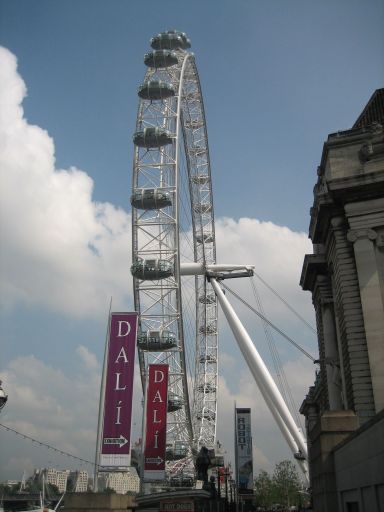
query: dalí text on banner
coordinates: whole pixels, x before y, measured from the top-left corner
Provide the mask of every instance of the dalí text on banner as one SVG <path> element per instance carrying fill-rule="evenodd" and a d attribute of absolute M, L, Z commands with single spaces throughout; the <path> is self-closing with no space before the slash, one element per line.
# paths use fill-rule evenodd
<path fill-rule="evenodd" d="M 115 467 L 130 467 L 131 423 L 134 368 L 134 363 L 138 317 L 137 313 L 111 313 L 110 320 L 106 382 L 104 401 L 104 415 L 103 430 L 101 440 L 100 466 Z"/>
<path fill-rule="evenodd" d="M 168 382 L 168 365 L 162 364 L 151 364 L 149 368 L 146 403 L 146 412 L 145 423 L 146 429 L 145 436 L 144 459 L 144 481 L 164 480 L 165 476 L 165 461 L 166 439 L 167 404 Z"/>

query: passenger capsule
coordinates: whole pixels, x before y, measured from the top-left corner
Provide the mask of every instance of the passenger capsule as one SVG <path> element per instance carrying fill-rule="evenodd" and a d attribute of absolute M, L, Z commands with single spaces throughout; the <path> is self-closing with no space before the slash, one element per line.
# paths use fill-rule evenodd
<path fill-rule="evenodd" d="M 299 451 L 294 453 L 294 457 L 296 460 L 300 460 L 301 461 L 306 460 L 306 458 L 301 451 Z"/>
<path fill-rule="evenodd" d="M 203 364 L 206 363 L 216 363 L 216 357 L 212 356 L 214 355 L 208 355 L 200 357 L 199 362 Z"/>
<path fill-rule="evenodd" d="M 172 84 L 166 82 L 160 81 L 148 81 L 139 86 L 138 93 L 139 97 L 143 99 L 150 100 L 161 100 L 166 99 L 175 95 L 175 90 Z"/>
<path fill-rule="evenodd" d="M 186 94 L 185 93 L 184 99 L 188 101 L 198 101 L 199 103 L 200 99 L 201 99 L 198 91 L 193 91 Z"/>
<path fill-rule="evenodd" d="M 202 214 L 206 213 L 210 213 L 212 209 L 212 205 L 209 203 L 198 203 L 194 205 L 193 208 L 196 213 L 200 213 Z"/>
<path fill-rule="evenodd" d="M 186 127 L 192 129 L 198 129 L 202 127 L 203 127 L 204 124 L 202 120 L 189 120 L 191 121 L 186 121 L 185 124 Z"/>
<path fill-rule="evenodd" d="M 211 420 L 212 422 L 215 418 L 215 413 L 212 411 L 207 411 L 203 412 L 197 413 L 197 419 L 201 420 L 202 419 Z"/>
<path fill-rule="evenodd" d="M 197 145 L 189 148 L 189 153 L 193 155 L 198 156 L 203 154 L 207 152 L 206 147 Z"/>
<path fill-rule="evenodd" d="M 196 237 L 196 241 L 201 244 L 202 243 L 209 243 L 213 242 L 213 238 L 212 233 L 205 233 L 202 235 L 197 235 Z"/>
<path fill-rule="evenodd" d="M 182 459 L 186 457 L 188 453 L 188 448 L 184 441 L 175 441 L 174 444 L 167 444 L 166 449 L 166 460 L 178 460 Z"/>
<path fill-rule="evenodd" d="M 215 386 L 214 386 L 211 384 L 208 383 L 204 385 L 199 385 L 198 388 L 199 391 L 205 393 L 205 394 L 214 393 L 216 390 Z"/>
<path fill-rule="evenodd" d="M 187 44 L 188 40 L 184 34 L 175 32 L 165 32 L 159 34 L 151 39 L 150 43 L 152 48 L 156 50 L 165 49 L 170 50 L 185 49 L 190 47 L 190 43 L 188 47 Z"/>
<path fill-rule="evenodd" d="M 172 66 L 177 64 L 178 62 L 177 54 L 173 51 L 167 50 L 155 50 L 155 51 L 145 54 L 144 58 L 144 62 L 148 67 L 157 68 L 164 68 Z"/>
<path fill-rule="evenodd" d="M 199 298 L 199 302 L 205 304 L 212 304 L 216 302 L 216 298 L 215 294 L 208 294 L 206 295 L 201 295 Z"/>
<path fill-rule="evenodd" d="M 158 127 L 147 127 L 142 131 L 134 132 L 133 139 L 134 144 L 140 147 L 151 148 L 156 148 L 172 143 L 172 137 L 169 132 Z"/>
<path fill-rule="evenodd" d="M 168 396 L 168 402 L 167 411 L 170 412 L 174 412 L 181 409 L 183 407 L 184 403 L 183 399 L 178 395 L 173 393 L 169 393 Z"/>
<path fill-rule="evenodd" d="M 159 209 L 172 205 L 172 201 L 170 193 L 162 190 L 158 188 L 154 189 L 144 189 L 140 188 L 135 190 L 131 196 L 130 201 L 132 206 L 138 209 L 150 210 Z"/>
<path fill-rule="evenodd" d="M 160 280 L 169 277 L 173 275 L 173 265 L 170 261 L 159 259 L 149 259 L 145 260 L 139 259 L 131 265 L 131 273 L 135 278 L 143 280 Z"/>
<path fill-rule="evenodd" d="M 170 479 L 170 486 L 173 487 L 183 487 L 183 488 L 187 487 L 189 488 L 194 486 L 194 477 L 192 476 L 186 476 L 182 474 L 181 476 L 172 476 Z"/>
<path fill-rule="evenodd" d="M 181 32 L 176 30 L 169 30 L 165 32 L 168 34 L 174 34 L 179 36 L 183 39 L 184 43 L 184 49 L 190 48 L 191 46 L 191 42 L 189 38 L 187 36 L 185 32 Z"/>
<path fill-rule="evenodd" d="M 172 349 L 177 347 L 177 343 L 175 334 L 167 330 L 147 330 L 149 331 L 139 332 L 137 339 L 138 347 L 142 350 L 146 351 L 159 352 Z"/>
<path fill-rule="evenodd" d="M 210 325 L 202 326 L 199 328 L 199 332 L 202 334 L 208 335 L 212 334 L 216 334 L 217 332 L 216 326 L 213 324 L 208 324 Z"/>
<path fill-rule="evenodd" d="M 210 180 L 209 176 L 205 174 L 198 174 L 191 177 L 192 182 L 196 184 L 205 184 L 209 182 Z"/>

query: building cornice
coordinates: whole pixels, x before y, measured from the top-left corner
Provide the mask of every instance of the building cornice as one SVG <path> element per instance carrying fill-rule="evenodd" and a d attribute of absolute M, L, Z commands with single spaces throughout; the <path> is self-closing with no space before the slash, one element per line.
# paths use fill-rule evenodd
<path fill-rule="evenodd" d="M 316 279 L 319 274 L 326 274 L 327 270 L 327 266 L 326 261 L 324 255 L 320 254 L 307 254 L 304 259 L 301 277 L 300 280 L 300 285 L 303 290 L 313 292 L 315 287 Z"/>

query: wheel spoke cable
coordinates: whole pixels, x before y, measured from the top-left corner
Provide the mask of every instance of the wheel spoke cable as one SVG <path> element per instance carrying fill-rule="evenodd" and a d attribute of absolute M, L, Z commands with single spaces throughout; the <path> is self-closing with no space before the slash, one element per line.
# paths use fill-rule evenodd
<path fill-rule="evenodd" d="M 288 341 L 294 346 L 302 353 L 313 362 L 315 362 L 315 358 L 310 354 L 296 342 L 284 332 L 270 321 L 270 320 L 258 311 L 248 303 L 235 292 L 222 282 L 221 283 L 222 287 L 229 292 L 247 307 L 255 314 L 269 325 L 284 338 Z"/>

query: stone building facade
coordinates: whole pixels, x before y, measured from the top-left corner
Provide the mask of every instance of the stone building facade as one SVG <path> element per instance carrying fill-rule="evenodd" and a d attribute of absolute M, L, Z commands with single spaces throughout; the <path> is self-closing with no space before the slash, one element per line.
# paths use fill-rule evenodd
<path fill-rule="evenodd" d="M 311 388 L 301 407 L 301 412 L 305 415 L 309 449 L 309 460 L 314 506 L 315 511 L 378 511 L 384 508 L 384 129 L 384 89 L 379 89 L 373 95 L 351 130 L 330 134 L 324 145 L 314 196 L 309 232 L 313 245 L 313 254 L 305 256 L 300 284 L 303 289 L 311 292 L 316 314 L 319 352 L 319 369 L 315 384 Z M 363 467 L 370 476 L 367 480 L 358 474 Z"/>

